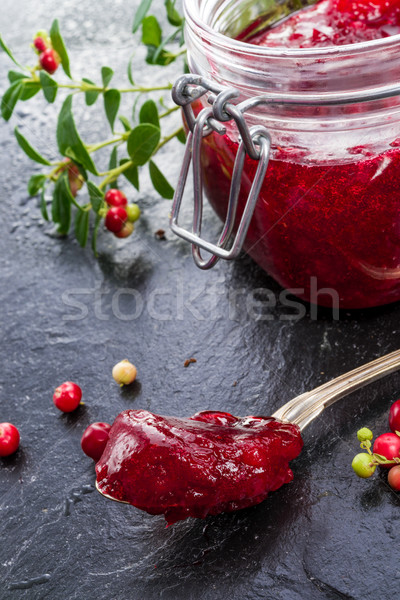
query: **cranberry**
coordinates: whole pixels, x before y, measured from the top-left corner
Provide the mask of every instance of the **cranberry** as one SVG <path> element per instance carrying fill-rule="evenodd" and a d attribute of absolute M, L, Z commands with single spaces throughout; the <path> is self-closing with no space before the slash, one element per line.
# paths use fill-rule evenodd
<path fill-rule="evenodd" d="M 395 457 L 400 457 L 400 437 L 393 433 L 385 433 L 376 438 L 373 447 L 373 453 L 379 454 L 383 456 L 389 460 L 391 460 Z M 391 468 L 392 465 L 380 465 L 386 468 Z"/>
<path fill-rule="evenodd" d="M 393 403 L 390 408 L 389 415 L 389 425 L 392 432 L 400 431 L 400 399 Z"/>
<path fill-rule="evenodd" d="M 105 218 L 105 225 L 108 230 L 114 233 L 119 233 L 122 229 L 124 225 L 127 220 L 127 212 L 123 207 L 119 206 L 120 207 L 112 207 L 109 209 Z"/>
<path fill-rule="evenodd" d="M 103 422 L 96 422 L 87 427 L 87 428 L 83 434 L 81 440 L 81 446 L 84 453 L 96 462 L 100 459 L 109 438 L 109 432 L 111 428 L 110 424 Z"/>
<path fill-rule="evenodd" d="M 82 391 L 80 387 L 75 383 L 68 381 L 62 384 L 56 388 L 53 397 L 53 401 L 56 407 L 63 412 L 71 412 L 75 410 L 79 405 L 81 401 L 82 395 Z"/>
<path fill-rule="evenodd" d="M 115 206 L 113 207 L 122 206 L 126 206 L 128 202 L 126 197 L 124 193 L 121 191 L 117 189 L 114 188 L 107 191 L 104 198 L 106 202 L 109 206 Z"/>
<path fill-rule="evenodd" d="M 145 410 L 126 410 L 119 415 L 111 428 L 109 441 L 96 467 L 98 491 L 117 500 L 127 502 L 152 514 L 164 514 L 168 524 L 190 517 L 202 518 L 259 504 L 268 494 L 294 478 L 288 463 L 300 453 L 303 444 L 298 425 L 283 423 L 271 417 L 234 418 L 231 414 L 208 411 L 189 418 L 165 417 L 153 414 Z"/>
<path fill-rule="evenodd" d="M 52 48 L 48 48 L 40 54 L 39 61 L 42 68 L 49 73 L 52 74 L 56 71 L 61 61 L 59 56 Z"/>
<path fill-rule="evenodd" d="M 112 370 L 112 375 L 115 381 L 122 386 L 131 384 L 136 378 L 137 374 L 137 368 L 131 363 L 126 359 L 124 359 L 115 365 Z"/>
<path fill-rule="evenodd" d="M 129 204 L 126 208 L 129 221 L 133 223 L 139 219 L 141 213 L 140 209 L 138 205 L 134 203 L 131 204 Z"/>
<path fill-rule="evenodd" d="M 123 225 L 121 231 L 115 233 L 115 236 L 119 238 L 126 238 L 130 236 L 133 232 L 134 228 L 134 224 L 128 221 Z"/>
<path fill-rule="evenodd" d="M 376 465 L 371 464 L 372 462 L 372 458 L 369 454 L 364 452 L 365 453 L 360 453 L 355 456 L 352 462 L 352 467 L 355 472 L 359 477 L 364 478 L 368 478 L 372 476 L 376 469 Z"/>
<path fill-rule="evenodd" d="M 388 475 L 388 482 L 392 489 L 396 491 L 400 491 L 400 465 L 395 465 L 397 466 L 392 467 L 389 472 Z"/>
<path fill-rule="evenodd" d="M 47 47 L 46 43 L 42 37 L 38 36 L 34 39 L 33 44 L 34 46 L 40 53 L 44 52 L 47 48 Z"/>
<path fill-rule="evenodd" d="M 0 457 L 5 457 L 15 453 L 19 446 L 20 439 L 20 435 L 18 430 L 13 424 L 6 422 L 0 424 Z"/>

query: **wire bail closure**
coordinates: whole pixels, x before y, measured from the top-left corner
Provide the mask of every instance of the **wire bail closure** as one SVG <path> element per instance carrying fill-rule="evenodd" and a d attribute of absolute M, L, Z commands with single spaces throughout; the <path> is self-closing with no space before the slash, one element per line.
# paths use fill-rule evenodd
<path fill-rule="evenodd" d="M 233 88 L 218 86 L 200 75 L 188 74 L 182 76 L 176 81 L 172 91 L 172 97 L 175 103 L 182 107 L 189 129 L 183 162 L 177 186 L 174 196 L 170 220 L 170 228 L 174 233 L 192 244 L 192 253 L 195 264 L 203 270 L 212 268 L 220 258 L 231 260 L 238 256 L 243 246 L 268 165 L 271 145 L 270 135 L 265 127 L 261 126 L 248 127 L 243 114 L 248 108 L 248 103 L 233 105 L 228 101 L 239 96 L 239 92 Z M 204 240 L 201 236 L 203 208 L 203 186 L 201 174 L 201 140 L 213 132 L 223 135 L 227 132 L 222 123 L 235 120 L 240 136 L 239 145 L 233 169 L 227 213 L 223 229 L 216 244 Z M 259 162 L 254 178 L 236 234 L 232 242 L 232 234 L 235 223 L 244 164 L 246 155 Z M 183 195 L 191 163 L 193 163 L 194 207 L 192 231 L 189 231 L 178 224 Z M 210 91 L 208 100 L 212 107 L 205 107 L 195 118 L 191 103 Z M 209 259 L 203 257 L 200 250 L 204 250 L 212 255 Z"/>

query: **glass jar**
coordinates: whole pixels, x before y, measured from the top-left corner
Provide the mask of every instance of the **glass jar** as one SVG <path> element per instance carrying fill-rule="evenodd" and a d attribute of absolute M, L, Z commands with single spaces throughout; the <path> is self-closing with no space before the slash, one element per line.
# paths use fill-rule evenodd
<path fill-rule="evenodd" d="M 245 119 L 248 126 L 261 125 L 268 130 L 272 142 L 269 163 L 248 231 L 244 247 L 248 254 L 283 286 L 305 300 L 328 306 L 338 302 L 340 308 L 362 308 L 393 302 L 400 299 L 400 84 L 396 83 L 400 69 L 400 35 L 362 43 L 332 47 L 299 49 L 255 46 L 237 39 L 242 33 L 269 18 L 271 22 L 291 10 L 286 5 L 263 0 L 184 0 L 189 70 L 225 87 L 234 87 L 240 94 L 229 102 L 235 105 L 254 96 L 262 96 L 268 101 L 246 112 Z M 204 188 L 211 205 L 223 220 L 226 215 L 234 162 L 238 147 L 239 133 L 234 121 L 228 121 L 224 136 L 214 132 L 203 139 L 201 145 L 201 169 Z M 246 155 L 242 177 L 236 226 L 249 192 L 258 164 Z M 208 103 L 205 95 L 192 104 L 196 115 Z"/>

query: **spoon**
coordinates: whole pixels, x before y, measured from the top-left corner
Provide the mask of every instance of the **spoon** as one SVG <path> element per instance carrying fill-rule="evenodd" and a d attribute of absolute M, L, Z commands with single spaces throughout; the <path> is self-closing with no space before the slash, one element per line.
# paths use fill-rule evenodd
<path fill-rule="evenodd" d="M 328 407 L 337 401 L 355 391 L 375 381 L 400 369 L 400 349 L 393 352 L 346 373 L 320 386 L 309 392 L 304 393 L 296 397 L 285 404 L 271 416 L 276 419 L 298 425 L 301 431 L 305 428 Z M 126 502 L 116 499 L 100 490 L 96 481 L 96 488 L 100 494 L 109 499 L 118 502 L 128 504 Z"/>

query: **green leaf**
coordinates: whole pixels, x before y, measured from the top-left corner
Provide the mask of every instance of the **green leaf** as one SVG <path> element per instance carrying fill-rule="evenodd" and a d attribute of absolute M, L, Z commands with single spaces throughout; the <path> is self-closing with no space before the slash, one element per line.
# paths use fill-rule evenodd
<path fill-rule="evenodd" d="M 117 146 L 114 146 L 114 147 L 111 153 L 109 161 L 109 170 L 115 169 L 117 166 L 118 162 L 118 153 Z"/>
<path fill-rule="evenodd" d="M 150 123 L 154 125 L 159 128 L 160 128 L 159 116 L 157 106 L 153 100 L 149 99 L 142 105 L 140 111 L 139 115 L 139 119 L 140 123 Z"/>
<path fill-rule="evenodd" d="M 125 178 L 138 190 L 139 190 L 139 176 L 138 167 L 133 165 L 128 168 L 122 173 Z M 127 164 L 125 163 L 130 162 L 129 159 L 121 159 L 120 161 L 120 165 Z"/>
<path fill-rule="evenodd" d="M 126 131 L 130 131 L 132 128 L 130 123 L 128 119 L 125 117 L 121 115 L 120 117 L 119 115 L 119 119 L 125 130 Z"/>
<path fill-rule="evenodd" d="M 148 46 L 147 51 L 146 62 L 149 64 L 156 64 L 162 66 L 166 66 L 175 61 L 177 57 L 176 55 L 164 49 L 160 52 L 156 47 L 152 46 Z"/>
<path fill-rule="evenodd" d="M 152 0 L 142 0 L 137 10 L 136 11 L 132 28 L 132 33 L 136 33 L 136 32 L 141 24 L 147 13 L 152 3 Z"/>
<path fill-rule="evenodd" d="M 100 93 L 101 92 L 95 91 L 90 91 L 90 90 L 85 92 L 85 101 L 88 106 L 89 106 L 93 105 L 96 101 Z M 92 85 L 96 85 L 94 82 L 86 78 L 82 78 L 82 81 Z"/>
<path fill-rule="evenodd" d="M 183 22 L 183 18 L 175 8 L 176 1 L 174 0 L 165 0 L 165 5 L 167 13 L 167 17 L 170 24 L 174 26 L 180 26 Z"/>
<path fill-rule="evenodd" d="M 167 38 L 163 40 L 161 44 L 157 47 L 153 56 L 152 60 L 154 64 L 160 64 L 159 61 L 160 60 L 162 61 L 161 65 L 165 60 L 169 54 L 174 61 L 177 55 L 173 54 L 165 50 L 165 46 L 170 42 L 174 40 L 176 36 L 176 31 L 173 31 Z"/>
<path fill-rule="evenodd" d="M 100 209 L 104 206 L 104 195 L 102 191 L 91 181 L 87 181 L 87 186 L 92 207 L 95 212 L 99 213 Z"/>
<path fill-rule="evenodd" d="M 11 117 L 14 110 L 16 104 L 22 92 L 22 85 L 20 81 L 16 81 L 7 89 L 2 98 L 1 103 L 1 114 L 4 120 L 8 121 Z"/>
<path fill-rule="evenodd" d="M 7 46 L 2 38 L 1 34 L 0 37 L 0 46 L 3 50 L 9 57 L 18 67 L 23 68 L 22 65 L 19 64 L 13 55 L 11 51 Z"/>
<path fill-rule="evenodd" d="M 69 95 L 65 100 L 59 114 L 57 126 L 57 141 L 60 152 L 63 156 L 67 156 L 71 158 L 93 174 L 97 175 L 97 171 L 95 166 L 77 131 L 72 114 L 72 95 Z"/>
<path fill-rule="evenodd" d="M 120 92 L 116 89 L 110 89 L 104 93 L 104 109 L 112 131 L 113 131 L 115 119 L 117 115 L 120 106 L 121 96 Z"/>
<path fill-rule="evenodd" d="M 149 166 L 149 171 L 151 180 L 153 185 L 155 189 L 163 198 L 168 199 L 172 199 L 174 195 L 174 190 L 162 173 L 154 162 L 150 159 Z"/>
<path fill-rule="evenodd" d="M 129 59 L 128 64 L 127 71 L 128 79 L 132 86 L 136 85 L 135 84 L 133 77 L 132 70 L 132 63 L 135 53 L 132 53 L 132 54 Z"/>
<path fill-rule="evenodd" d="M 40 83 L 38 82 L 20 80 L 20 81 L 22 88 L 21 94 L 19 99 L 22 101 L 26 101 L 33 97 L 34 96 L 40 91 L 41 87 Z"/>
<path fill-rule="evenodd" d="M 183 144 L 187 143 L 186 142 L 186 135 L 184 129 L 182 128 L 176 136 L 179 142 L 181 142 Z"/>
<path fill-rule="evenodd" d="M 57 19 L 55 19 L 52 24 L 50 31 L 50 36 L 53 48 L 57 52 L 60 57 L 62 66 L 64 71 L 69 78 L 72 78 L 71 75 L 68 56 L 66 48 L 63 39 L 59 30 L 59 24 Z"/>
<path fill-rule="evenodd" d="M 161 133 L 159 128 L 151 124 L 140 124 L 131 131 L 127 141 L 127 146 L 129 155 L 134 164 L 139 166 L 145 164 L 151 156 L 159 143 Z"/>
<path fill-rule="evenodd" d="M 16 71 L 10 70 L 8 73 L 8 78 L 11 84 L 18 80 L 22 79 L 26 79 L 30 76 Z"/>
<path fill-rule="evenodd" d="M 161 44 L 162 38 L 162 31 L 160 26 L 155 16 L 148 16 L 143 19 L 142 24 L 142 43 L 148 46 L 148 45 L 157 47 Z"/>
<path fill-rule="evenodd" d="M 103 83 L 104 88 L 108 88 L 107 87 L 111 80 L 113 76 L 114 72 L 110 67 L 104 66 L 103 66 L 101 70 L 102 81 Z"/>
<path fill-rule="evenodd" d="M 42 87 L 44 96 L 49 103 L 53 103 L 56 97 L 58 89 L 58 85 L 56 81 L 52 78 L 43 70 L 40 73 L 40 80 Z"/>
<path fill-rule="evenodd" d="M 42 189 L 47 179 L 45 175 L 41 174 L 37 174 L 30 177 L 28 184 L 28 192 L 31 197 L 36 196 L 40 189 Z"/>
<path fill-rule="evenodd" d="M 63 173 L 55 183 L 52 202 L 52 219 L 58 226 L 58 230 L 60 234 L 67 234 L 70 228 L 71 214 L 71 194 L 68 182 L 68 176 Z"/>
<path fill-rule="evenodd" d="M 76 237 L 81 247 L 85 247 L 86 246 L 89 230 L 89 212 L 84 210 L 79 210 L 76 212 L 74 228 Z"/>
<path fill-rule="evenodd" d="M 31 145 L 26 139 L 19 131 L 17 127 L 15 127 L 14 132 L 16 138 L 19 145 L 26 155 L 30 158 L 36 162 L 48 166 L 52 164 L 46 159 L 35 149 Z"/>
<path fill-rule="evenodd" d="M 48 214 L 46 201 L 45 196 L 45 188 L 44 185 L 41 192 L 40 201 L 40 207 L 41 213 L 43 217 L 46 221 L 49 221 L 49 217 Z"/>
<path fill-rule="evenodd" d="M 115 169 L 118 165 L 118 151 L 117 146 L 114 146 L 114 147 L 110 155 L 109 164 L 109 170 Z M 118 190 L 118 178 L 109 184 L 109 188 L 117 188 Z"/>
<path fill-rule="evenodd" d="M 136 122 L 136 112 L 138 103 L 141 98 L 141 94 L 137 94 L 132 107 L 132 116 L 133 122 Z"/>
<path fill-rule="evenodd" d="M 102 219 L 102 217 L 101 216 L 97 214 L 95 220 L 95 222 L 92 237 L 92 249 L 95 255 L 96 257 L 97 255 L 97 239 L 99 226 Z"/>

